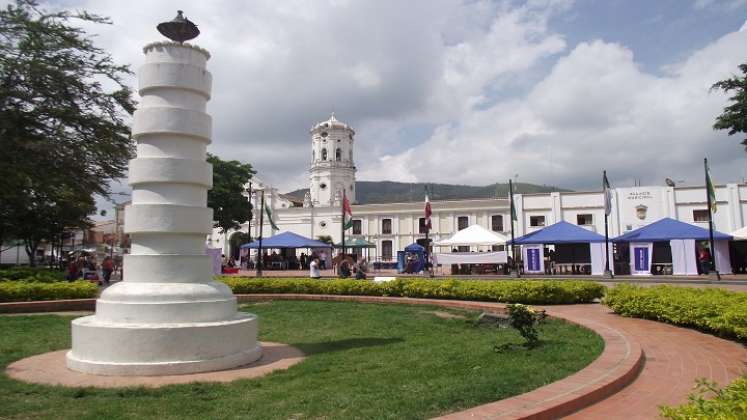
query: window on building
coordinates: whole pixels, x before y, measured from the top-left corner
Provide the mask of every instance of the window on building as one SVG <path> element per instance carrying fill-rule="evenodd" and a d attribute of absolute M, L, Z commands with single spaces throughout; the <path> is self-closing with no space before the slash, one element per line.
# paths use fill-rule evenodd
<path fill-rule="evenodd" d="M 503 227 L 503 216 L 501 215 L 495 215 L 491 216 L 491 228 L 492 230 L 497 232 L 501 232 L 504 230 Z"/>
<path fill-rule="evenodd" d="M 391 261 L 392 259 L 392 241 L 388 240 L 385 240 L 381 242 L 381 244 L 382 260 L 387 261 Z"/>
<path fill-rule="evenodd" d="M 349 160 L 352 161 L 353 159 L 353 154 L 352 150 L 349 150 Z"/>
<path fill-rule="evenodd" d="M 426 233 L 427 231 L 427 229 L 425 221 L 427 219 L 423 218 L 419 218 L 418 228 L 418 232 L 422 234 Z"/>
<path fill-rule="evenodd" d="M 535 227 L 540 227 L 545 226 L 545 216 L 530 216 L 530 226 Z"/>
<path fill-rule="evenodd" d="M 392 232 L 392 220 L 390 219 L 382 219 L 382 234 L 391 234 Z"/>
<path fill-rule="evenodd" d="M 315 159 L 315 152 L 316 151 L 312 150 L 312 161 L 316 160 Z"/>
<path fill-rule="evenodd" d="M 470 247 L 468 246 L 458 246 L 457 248 L 458 252 L 470 252 Z"/>
<path fill-rule="evenodd" d="M 709 213 L 707 209 L 695 209 L 697 210 L 693 210 L 693 221 L 696 222 L 708 222 L 709 217 L 708 213 Z"/>
<path fill-rule="evenodd" d="M 361 226 L 362 226 L 361 220 L 353 220 L 352 223 L 352 232 L 354 235 L 358 235 L 362 234 L 362 230 Z"/>
<path fill-rule="evenodd" d="M 341 161 L 341 153 L 342 153 L 340 148 L 337 148 L 335 154 L 335 160 L 337 161 Z"/>
<path fill-rule="evenodd" d="M 323 161 L 326 161 L 327 159 L 327 148 L 323 149 L 322 150 L 321 156 Z"/>
<path fill-rule="evenodd" d="M 578 214 L 577 217 L 577 225 L 583 226 L 584 225 L 593 225 L 593 219 L 592 214 Z"/>
<path fill-rule="evenodd" d="M 468 227 L 469 223 L 469 218 L 466 216 L 459 216 L 457 220 L 457 225 L 458 230 L 462 230 Z"/>
<path fill-rule="evenodd" d="M 493 245 L 492 247 L 492 251 L 497 252 L 501 251 L 505 251 L 505 245 Z"/>

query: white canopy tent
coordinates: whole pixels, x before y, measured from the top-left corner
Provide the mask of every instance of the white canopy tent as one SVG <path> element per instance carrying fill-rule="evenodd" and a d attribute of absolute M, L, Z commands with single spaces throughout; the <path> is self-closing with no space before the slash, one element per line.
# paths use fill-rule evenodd
<path fill-rule="evenodd" d="M 747 241 L 747 226 L 746 226 L 731 233 L 731 236 L 733 236 L 733 240 L 736 241 Z"/>
<path fill-rule="evenodd" d="M 439 246 L 451 247 L 460 246 L 484 246 L 505 245 L 507 238 L 502 235 L 486 229 L 476 224 L 459 231 L 451 237 L 447 239 L 435 242 L 434 245 Z M 433 255 L 434 264 L 438 265 L 455 264 L 503 264 L 507 262 L 507 255 L 506 251 L 498 251 L 500 252 L 472 253 L 438 253 Z"/>
<path fill-rule="evenodd" d="M 483 246 L 504 245 L 508 239 L 502 235 L 484 228 L 482 226 L 475 224 L 459 231 L 449 238 L 441 241 L 434 242 L 434 245 L 439 246 Z"/>

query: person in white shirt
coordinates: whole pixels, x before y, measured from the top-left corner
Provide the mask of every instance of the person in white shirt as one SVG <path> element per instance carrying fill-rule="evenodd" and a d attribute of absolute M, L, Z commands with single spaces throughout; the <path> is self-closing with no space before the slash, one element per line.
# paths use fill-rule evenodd
<path fill-rule="evenodd" d="M 319 268 L 319 260 L 315 257 L 311 262 L 309 266 L 310 268 L 310 278 L 315 279 L 320 279 L 321 277 L 320 271 Z"/>

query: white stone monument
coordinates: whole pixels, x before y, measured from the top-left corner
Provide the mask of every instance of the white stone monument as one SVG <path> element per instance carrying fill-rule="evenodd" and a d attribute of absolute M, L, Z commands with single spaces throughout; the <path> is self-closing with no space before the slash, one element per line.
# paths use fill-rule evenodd
<path fill-rule="evenodd" d="M 236 312 L 236 299 L 227 286 L 212 279 L 212 263 L 205 251 L 205 238 L 211 231 L 213 211 L 206 207 L 208 189 L 212 187 L 212 166 L 206 162 L 206 148 L 211 140 L 211 117 L 205 112 L 211 89 L 211 75 L 205 68 L 210 53 L 196 46 L 170 41 L 151 43 L 144 48 L 145 62 L 139 73 L 140 107 L 135 113 L 132 133 L 137 143 L 137 157 L 129 163 L 129 184 L 133 187 L 132 204 L 126 209 L 125 230 L 131 237 L 131 253 L 124 258 L 124 279 L 105 290 L 97 301 L 95 315 L 79 318 L 72 322 L 72 348 L 67 355 L 67 365 L 71 370 L 100 375 L 164 375 L 192 373 L 226 369 L 251 363 L 262 355 L 257 338 L 257 319 L 254 315 Z M 180 13 L 175 21 L 188 22 Z"/>

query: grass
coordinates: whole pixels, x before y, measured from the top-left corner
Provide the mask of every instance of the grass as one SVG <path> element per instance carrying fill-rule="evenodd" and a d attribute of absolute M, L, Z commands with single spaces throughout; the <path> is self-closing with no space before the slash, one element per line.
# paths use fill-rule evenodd
<path fill-rule="evenodd" d="M 174 385 L 156 389 L 134 388 L 113 389 L 67 388 L 25 384 L 0 375 L 0 418 L 49 418 L 102 419 L 152 418 L 165 419 L 190 418 L 324 419 L 341 418 L 421 419 L 459 410 L 522 393 L 560 379 L 584 367 L 599 355 L 603 348 L 603 340 L 591 331 L 561 321 L 549 320 L 540 329 L 541 346 L 531 350 L 522 349 L 499 354 L 493 351 L 493 345 L 522 341 L 515 331 L 473 325 L 477 313 L 420 306 L 361 304 L 357 303 L 278 301 L 246 305 L 241 308 L 260 315 L 260 339 L 292 344 L 310 355 L 305 361 L 288 369 L 259 379 L 238 381 L 228 384 L 199 384 Z M 40 315 L 21 317 L 0 317 L 0 366 L 33 354 L 69 347 L 69 317 Z M 445 319 L 435 315 L 434 311 L 447 312 L 461 317 Z"/>

